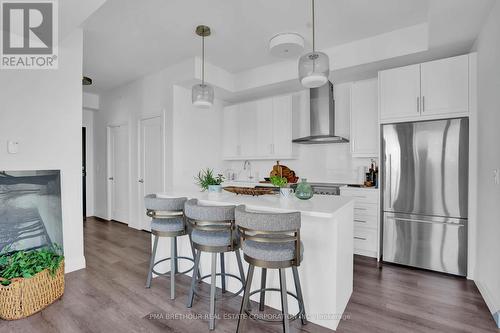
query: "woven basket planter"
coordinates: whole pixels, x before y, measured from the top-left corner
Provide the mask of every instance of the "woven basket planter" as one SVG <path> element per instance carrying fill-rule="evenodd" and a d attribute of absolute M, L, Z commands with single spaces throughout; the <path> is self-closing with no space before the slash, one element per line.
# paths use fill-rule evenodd
<path fill-rule="evenodd" d="M 0 318 L 6 320 L 14 320 L 27 317 L 40 311 L 61 297 L 64 292 L 64 261 L 62 261 L 54 276 L 50 274 L 48 268 L 42 271 L 30 278 L 19 278 L 13 279 L 10 285 L 6 286 L 0 285 Z"/>

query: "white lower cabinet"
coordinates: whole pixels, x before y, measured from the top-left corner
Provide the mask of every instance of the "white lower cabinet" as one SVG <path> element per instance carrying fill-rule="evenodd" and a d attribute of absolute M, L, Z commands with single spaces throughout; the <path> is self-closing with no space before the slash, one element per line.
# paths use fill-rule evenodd
<path fill-rule="evenodd" d="M 348 188 L 341 188 L 340 195 L 355 198 L 353 223 L 354 227 L 354 253 L 357 254 L 376 258 L 378 257 L 379 239 L 379 189 L 353 188 L 346 187 Z"/>
<path fill-rule="evenodd" d="M 284 95 L 237 104 L 225 107 L 223 114 L 223 134 L 224 160 L 269 159 L 288 159 L 295 158 L 295 151 L 292 143 L 293 135 L 292 121 L 293 117 L 293 95 Z"/>

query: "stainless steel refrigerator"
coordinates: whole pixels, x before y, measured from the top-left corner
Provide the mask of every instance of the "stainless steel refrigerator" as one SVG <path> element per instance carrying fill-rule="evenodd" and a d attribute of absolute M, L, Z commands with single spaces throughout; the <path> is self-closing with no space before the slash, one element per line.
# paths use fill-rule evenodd
<path fill-rule="evenodd" d="M 467 118 L 452 119 L 382 125 L 383 215 L 383 240 L 382 257 L 384 261 L 465 276 L 467 272 L 467 229 L 468 207 L 468 135 L 469 131 Z"/>

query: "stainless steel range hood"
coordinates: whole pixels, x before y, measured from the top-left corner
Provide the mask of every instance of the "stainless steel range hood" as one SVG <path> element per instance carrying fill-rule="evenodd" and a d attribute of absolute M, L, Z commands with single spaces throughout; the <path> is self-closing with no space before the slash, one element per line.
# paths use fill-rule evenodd
<path fill-rule="evenodd" d="M 291 142 L 303 144 L 314 144 L 337 143 L 345 143 L 350 141 L 348 139 L 335 135 L 335 109 L 333 89 L 333 84 L 329 81 L 328 83 L 318 88 L 314 88 L 310 89 L 310 136 L 295 139 Z"/>

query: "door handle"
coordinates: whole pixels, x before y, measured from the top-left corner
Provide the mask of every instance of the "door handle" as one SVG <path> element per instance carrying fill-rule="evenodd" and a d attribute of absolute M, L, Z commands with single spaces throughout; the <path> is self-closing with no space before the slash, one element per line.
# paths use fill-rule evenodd
<path fill-rule="evenodd" d="M 366 241 L 366 238 L 360 237 L 355 236 L 354 239 Z"/>
<path fill-rule="evenodd" d="M 420 97 L 417 96 L 417 113 L 421 112 L 420 111 Z"/>
<path fill-rule="evenodd" d="M 366 223 L 368 222 L 364 220 L 354 219 L 355 222 Z"/>
<path fill-rule="evenodd" d="M 389 154 L 389 168 L 388 172 L 389 186 L 389 208 L 392 208 L 392 156 L 393 155 Z"/>
<path fill-rule="evenodd" d="M 109 177 L 108 180 L 112 181 L 113 179 L 114 181 L 114 177 Z"/>
<path fill-rule="evenodd" d="M 425 96 L 423 96 L 422 99 L 422 112 L 425 112 Z"/>
<path fill-rule="evenodd" d="M 139 179 L 138 182 L 140 183 L 144 183 L 144 179 Z"/>

